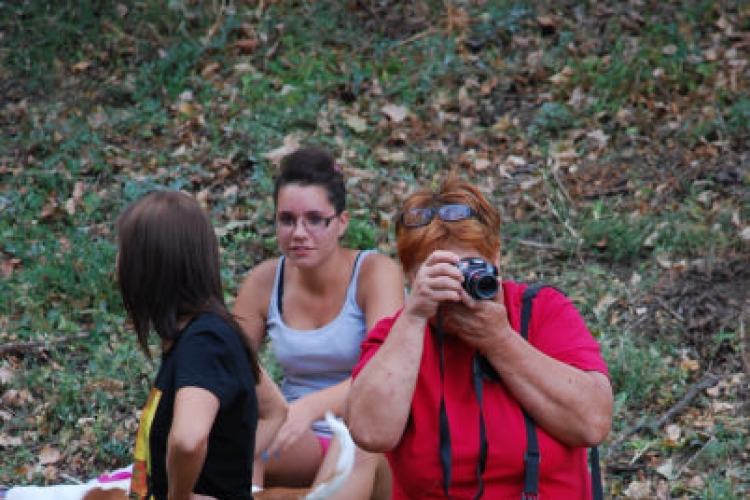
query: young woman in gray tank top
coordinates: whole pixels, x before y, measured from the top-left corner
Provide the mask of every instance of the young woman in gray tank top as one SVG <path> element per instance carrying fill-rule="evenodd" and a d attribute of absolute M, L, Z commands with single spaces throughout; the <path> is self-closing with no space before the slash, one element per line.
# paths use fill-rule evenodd
<path fill-rule="evenodd" d="M 328 410 L 340 416 L 350 383 L 351 370 L 359 359 L 360 345 L 368 330 L 382 317 L 393 315 L 404 304 L 404 279 L 399 265 L 388 257 L 373 251 L 360 251 L 344 248 L 340 243 L 349 222 L 343 174 L 328 152 L 317 148 L 303 148 L 283 158 L 274 190 L 276 232 L 282 257 L 262 262 L 248 274 L 235 301 L 234 313 L 254 346 L 259 349 L 268 338 L 282 369 L 282 390 L 289 403 L 289 415 L 266 454 L 266 458 L 256 469 L 255 482 L 265 486 L 305 487 L 323 480 L 332 472 L 337 454 L 334 443 L 329 454 L 330 431 L 322 418 Z M 389 499 L 391 486 L 388 466 L 383 456 L 358 449 L 353 474 L 335 498 L 348 499 Z"/>

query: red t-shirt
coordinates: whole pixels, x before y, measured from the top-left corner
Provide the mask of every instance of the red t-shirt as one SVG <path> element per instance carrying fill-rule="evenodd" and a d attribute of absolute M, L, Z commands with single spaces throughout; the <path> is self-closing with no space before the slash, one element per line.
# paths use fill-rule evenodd
<path fill-rule="evenodd" d="M 393 500 L 444 498 L 439 432 L 441 387 L 439 344 L 428 325 L 425 337 L 424 350 L 412 403 L 410 418 L 398 446 L 387 453 L 395 481 Z M 479 456 L 479 408 L 473 385 L 472 365 L 475 350 L 457 338 L 449 336 L 445 340 L 444 352 L 446 372 L 443 378 L 444 396 L 450 428 L 452 457 L 450 495 L 455 499 L 473 499 L 477 491 L 477 467 Z M 520 407 L 502 383 L 484 380 L 483 403 L 488 446 L 488 454 L 483 478 L 485 489 L 483 498 L 498 500 L 518 500 L 523 492 L 524 454 L 527 448 L 525 424 Z M 543 288 L 533 302 L 528 341 L 538 349 L 557 360 L 587 371 L 598 371 L 608 375 L 608 369 L 601 355 L 599 345 L 588 330 L 575 306 L 554 288 Z M 539 497 L 548 499 L 585 500 L 591 499 L 591 484 L 585 448 L 570 448 L 558 442 L 537 426 L 540 457 Z M 355 377 L 383 343 L 398 315 L 381 320 L 369 333 L 362 345 L 362 355 L 354 371 Z M 521 297 L 526 286 L 506 281 L 502 286 L 510 323 L 514 330 L 520 331 Z"/>

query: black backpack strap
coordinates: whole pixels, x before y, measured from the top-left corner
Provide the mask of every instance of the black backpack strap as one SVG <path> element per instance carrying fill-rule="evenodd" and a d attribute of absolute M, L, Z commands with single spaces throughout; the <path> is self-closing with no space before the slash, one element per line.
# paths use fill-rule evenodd
<path fill-rule="evenodd" d="M 522 298 L 521 319 L 520 328 L 522 337 L 528 342 L 528 330 L 531 316 L 532 304 L 533 299 L 535 298 L 540 290 L 547 285 L 542 284 L 535 284 L 527 287 L 523 293 Z"/>
<path fill-rule="evenodd" d="M 595 446 L 590 448 L 589 455 L 589 460 L 591 469 L 592 487 L 593 500 L 603 500 L 603 488 L 600 464 L 598 448 Z"/>
<path fill-rule="evenodd" d="M 522 409 L 526 428 L 527 438 L 527 450 L 524 456 L 525 467 L 524 490 L 522 494 L 522 500 L 533 500 L 538 498 L 539 468 L 541 458 L 539 450 L 535 424 L 526 411 Z M 540 284 L 536 284 L 528 287 L 522 295 L 522 299 L 520 332 L 524 340 L 528 341 L 528 332 L 533 300 L 544 285 Z"/>
<path fill-rule="evenodd" d="M 541 459 L 538 445 L 536 429 L 534 422 L 524 409 L 523 414 L 526 428 L 527 440 L 527 449 L 524 455 L 525 468 L 524 485 L 524 490 L 522 494 L 522 500 L 533 500 L 539 498 L 538 490 L 539 476 L 539 470 Z"/>
<path fill-rule="evenodd" d="M 529 415 L 522 408 L 527 432 L 527 449 L 524 459 L 526 468 L 525 472 L 524 489 L 521 500 L 533 500 L 538 499 L 539 466 L 541 458 L 538 447 L 535 424 Z M 528 286 L 522 296 L 521 319 L 520 332 L 523 338 L 528 342 L 528 331 L 530 320 L 533 300 L 541 289 L 547 285 L 541 284 L 536 284 Z M 589 454 L 591 473 L 593 500 L 603 500 L 603 489 L 599 456 L 597 447 L 591 447 Z"/>

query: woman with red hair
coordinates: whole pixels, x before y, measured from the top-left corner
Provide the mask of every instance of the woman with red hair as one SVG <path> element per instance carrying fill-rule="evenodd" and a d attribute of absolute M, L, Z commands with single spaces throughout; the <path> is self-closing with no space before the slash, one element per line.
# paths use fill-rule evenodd
<path fill-rule="evenodd" d="M 480 191 L 468 182 L 454 176 L 443 182 L 435 192 L 422 188 L 406 199 L 396 225 L 398 253 L 410 287 L 405 306 L 394 316 L 380 321 L 367 335 L 345 406 L 345 417 L 355 442 L 367 451 L 387 453 L 394 479 L 394 500 L 417 498 L 505 498 L 591 499 L 592 489 L 585 449 L 603 442 L 610 428 L 614 401 L 606 364 L 598 346 L 573 304 L 553 287 L 543 288 L 538 293 L 528 325 L 528 340 L 520 335 L 522 299 L 528 286 L 499 278 L 500 216 Z"/>

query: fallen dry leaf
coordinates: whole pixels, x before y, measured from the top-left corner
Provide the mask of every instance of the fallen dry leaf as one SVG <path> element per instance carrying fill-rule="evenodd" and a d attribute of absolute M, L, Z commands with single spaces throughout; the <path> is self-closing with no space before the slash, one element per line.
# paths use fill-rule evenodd
<path fill-rule="evenodd" d="M 665 429 L 667 436 L 671 441 L 678 441 L 681 436 L 681 427 L 676 424 L 670 424 Z"/>
<path fill-rule="evenodd" d="M 258 39 L 241 39 L 234 42 L 234 46 L 242 53 L 251 53 L 258 47 L 260 43 Z"/>
<path fill-rule="evenodd" d="M 595 141 L 599 149 L 603 149 L 607 146 L 609 139 L 609 135 L 605 134 L 601 129 L 597 129 L 587 134 L 587 137 Z"/>
<path fill-rule="evenodd" d="M 281 160 L 284 157 L 300 148 L 300 144 L 298 138 L 294 135 L 291 134 L 284 137 L 283 141 L 283 145 L 263 155 L 267 159 L 277 165 Z"/>
<path fill-rule="evenodd" d="M 15 447 L 20 446 L 23 444 L 20 437 L 13 436 L 9 436 L 5 434 L 0 434 L 0 447 Z"/>
<path fill-rule="evenodd" d="M 367 124 L 366 120 L 361 117 L 357 115 L 350 114 L 345 117 L 345 122 L 354 132 L 359 133 L 364 133 L 367 129 Z"/>
<path fill-rule="evenodd" d="M 390 104 L 381 108 L 381 112 L 387 116 L 391 122 L 396 123 L 400 123 L 405 119 L 408 114 L 408 110 L 406 107 L 392 104 Z"/>
<path fill-rule="evenodd" d="M 549 78 L 550 82 L 556 85 L 564 84 L 568 82 L 574 74 L 574 71 L 570 68 L 566 66 L 561 71 Z"/>
<path fill-rule="evenodd" d="M 624 492 L 627 498 L 640 500 L 643 499 L 648 499 L 652 498 L 651 493 L 651 482 L 647 480 L 642 481 L 632 481 L 627 487 Z"/>
<path fill-rule="evenodd" d="M 13 378 L 14 374 L 13 370 L 5 366 L 0 366 L 0 384 L 9 384 Z"/>
<path fill-rule="evenodd" d="M 82 61 L 77 63 L 72 66 L 72 70 L 75 72 L 83 72 L 89 69 L 90 68 L 92 63 L 89 61 Z"/>
<path fill-rule="evenodd" d="M 47 465 L 57 463 L 62 457 L 62 455 L 58 449 L 54 447 L 48 445 L 44 445 L 39 453 L 39 463 L 42 465 Z"/>
<path fill-rule="evenodd" d="M 685 359 L 680 362 L 680 368 L 684 371 L 692 372 L 700 369 L 700 363 L 698 360 L 690 359 Z"/>
<path fill-rule="evenodd" d="M 612 304 L 616 302 L 617 298 L 607 292 L 599 301 L 594 309 L 595 314 L 598 316 L 602 316 Z"/>
<path fill-rule="evenodd" d="M 22 264 L 21 260 L 17 258 L 13 258 L 6 261 L 0 262 L 0 272 L 6 278 L 12 275 L 15 270 L 20 268 Z"/>

